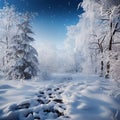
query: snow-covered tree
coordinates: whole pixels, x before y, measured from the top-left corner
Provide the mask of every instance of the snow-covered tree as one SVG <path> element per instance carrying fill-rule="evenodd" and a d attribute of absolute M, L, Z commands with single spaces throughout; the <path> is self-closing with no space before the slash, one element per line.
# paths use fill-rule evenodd
<path fill-rule="evenodd" d="M 4 7 L 0 9 L 0 41 L 2 53 L 1 52 L 2 66 L 2 70 L 6 70 L 7 69 L 6 66 L 7 68 L 6 64 L 9 60 L 8 61 L 7 55 L 9 43 L 12 37 L 16 34 L 17 30 L 16 31 L 16 26 L 20 21 L 20 14 L 19 14 L 16 12 L 14 7 L 12 6 L 10 6 L 6 3 Z"/>
<path fill-rule="evenodd" d="M 88 43 L 91 42 L 93 46 L 94 44 L 95 49 L 99 50 L 99 53 L 101 54 L 97 54 L 98 58 L 97 61 L 100 61 L 101 67 L 100 66 L 101 71 L 101 75 L 106 77 L 107 78 L 108 78 L 113 75 L 110 73 L 113 68 L 112 66 L 114 66 L 113 63 L 117 61 L 118 63 L 118 56 L 119 50 L 118 50 L 120 46 L 119 39 L 118 37 L 120 34 L 119 35 L 120 29 L 119 31 L 120 27 L 120 2 L 114 2 L 113 0 L 107 1 L 109 0 L 102 1 L 104 0 L 97 1 L 99 0 L 91 0 L 90 2 L 92 3 L 93 1 L 93 8 L 94 8 L 92 12 L 94 13 L 94 17 L 92 18 L 92 22 L 94 23 L 92 29 L 93 29 L 92 34 L 96 35 L 95 36 L 92 40 L 88 41 Z M 87 8 L 91 9 L 89 5 Z M 93 22 L 93 21 L 97 21 L 97 22 Z M 89 14 L 89 11 L 85 11 L 88 12 Z M 90 17 L 89 19 L 91 19 Z M 98 6 L 100 7 L 97 7 Z M 102 14 L 99 14 L 100 13 Z M 93 52 L 94 54 L 94 51 Z"/>
<path fill-rule="evenodd" d="M 24 19 L 22 23 L 18 25 L 18 33 L 14 36 L 13 37 L 10 42 L 8 53 L 7 56 L 8 54 L 9 61 L 7 65 L 8 65 L 8 68 L 7 75 L 9 79 L 28 79 L 32 78 L 32 77 L 37 75 L 39 69 L 38 68 L 39 64 L 37 59 L 37 55 L 38 55 L 35 49 L 31 46 L 31 42 L 35 41 L 33 40 L 35 39 L 31 37 L 31 33 L 32 35 L 33 33 L 31 29 L 30 22 L 30 18 L 28 14 L 25 14 Z"/>
<path fill-rule="evenodd" d="M 115 6 L 111 9 L 109 9 L 110 13 L 109 11 L 109 30 L 107 34 L 108 44 L 108 55 L 106 55 L 110 57 L 108 57 L 107 66 L 107 72 L 106 77 L 109 77 L 110 75 L 110 73 L 112 65 L 112 61 L 117 62 L 115 61 L 119 58 L 116 56 L 119 56 L 119 53 L 120 51 L 118 50 L 120 46 L 120 42 L 118 36 L 120 36 L 120 5 L 116 6 Z"/>
<path fill-rule="evenodd" d="M 80 17 L 79 22 L 75 25 L 70 26 L 68 30 L 69 36 L 68 34 L 69 44 L 71 40 L 74 41 L 75 45 L 74 48 L 78 49 L 83 56 L 81 57 L 84 57 L 83 69 L 85 69 L 82 71 L 86 71 L 99 74 L 101 76 L 105 76 L 106 78 L 111 77 L 114 72 L 112 71 L 116 71 L 116 68 L 118 71 L 117 65 L 114 65 L 114 63 L 119 63 L 120 43 L 119 39 L 120 37 L 120 1 L 118 0 L 83 0 L 82 6 L 84 11 L 82 15 L 80 15 Z"/>
<path fill-rule="evenodd" d="M 39 66 L 37 58 L 37 54 L 36 50 L 32 47 L 31 42 L 35 41 L 34 40 L 32 37 L 33 32 L 32 32 L 30 24 L 30 15 L 27 13 L 20 13 L 16 11 L 15 7 L 11 6 L 7 3 L 6 2 L 4 7 L 0 9 L 0 48 L 2 51 L 0 57 L 1 69 L 4 73 L 9 79 L 21 79 L 21 78 L 25 79 L 29 79 L 32 77 L 37 75 L 38 70 L 38 66 Z"/>

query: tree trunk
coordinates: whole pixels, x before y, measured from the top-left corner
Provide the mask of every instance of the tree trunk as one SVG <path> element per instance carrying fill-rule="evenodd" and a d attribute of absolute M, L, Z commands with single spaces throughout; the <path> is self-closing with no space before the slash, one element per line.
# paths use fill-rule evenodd
<path fill-rule="evenodd" d="M 109 78 L 110 77 L 109 72 L 110 74 L 110 61 L 108 61 L 107 64 L 107 75 L 106 73 L 105 78 Z"/>
<path fill-rule="evenodd" d="M 110 26 L 110 36 L 109 47 L 108 45 L 109 52 L 112 51 L 112 48 L 113 36 L 115 33 L 114 34 L 115 30 L 112 32 L 113 25 L 111 21 Z M 106 73 L 105 78 L 109 78 L 110 77 L 109 73 L 110 75 L 110 60 L 107 62 L 106 71 L 107 69 Z"/>
<path fill-rule="evenodd" d="M 109 73 L 110 75 L 110 61 L 108 61 L 107 64 L 106 68 L 107 66 L 107 72 L 105 76 L 105 78 L 109 78 L 110 77 Z M 109 51 L 112 51 L 112 45 L 113 37 L 112 34 L 110 39 L 109 46 Z"/>
<path fill-rule="evenodd" d="M 104 67 L 104 63 L 102 59 L 101 64 L 101 70 L 100 77 L 103 77 L 103 72 L 104 68 L 102 67 Z"/>
<path fill-rule="evenodd" d="M 6 63 L 8 63 L 9 62 L 7 54 L 8 54 L 8 37 L 6 37 Z"/>
<path fill-rule="evenodd" d="M 114 34 L 115 35 L 118 24 L 118 23 L 115 24 L 115 28 L 113 25 L 112 21 L 111 23 L 110 21 L 110 35 L 109 48 L 108 47 L 110 53 L 112 51 L 113 39 Z M 107 63 L 107 73 L 105 77 L 105 78 L 109 78 L 110 77 L 109 73 L 110 75 L 110 65 L 111 67 L 110 63 L 110 59 Z M 114 27 L 114 29 L 112 28 Z"/>
<path fill-rule="evenodd" d="M 113 50 L 112 49 L 112 46 L 113 36 L 111 34 L 109 45 L 109 51 Z"/>
<path fill-rule="evenodd" d="M 5 65 L 4 56 L 2 59 L 3 67 Z"/>

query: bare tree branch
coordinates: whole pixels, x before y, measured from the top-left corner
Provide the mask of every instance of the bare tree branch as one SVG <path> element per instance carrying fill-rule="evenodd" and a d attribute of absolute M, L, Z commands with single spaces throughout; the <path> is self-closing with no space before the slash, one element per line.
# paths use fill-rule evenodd
<path fill-rule="evenodd" d="M 93 48 L 89 47 L 89 49 L 98 50 L 100 49 L 98 48 Z"/>
<path fill-rule="evenodd" d="M 104 21 L 105 20 L 110 20 L 107 18 L 103 18 L 99 19 Z"/>
<path fill-rule="evenodd" d="M 101 45 L 105 39 L 106 35 L 107 34 L 105 34 L 101 42 Z"/>
<path fill-rule="evenodd" d="M 114 44 L 120 44 L 120 42 L 113 42 L 115 43 L 111 43 Z"/>
<path fill-rule="evenodd" d="M 2 41 L 0 41 L 1 43 L 6 44 L 8 44 L 6 42 Z"/>

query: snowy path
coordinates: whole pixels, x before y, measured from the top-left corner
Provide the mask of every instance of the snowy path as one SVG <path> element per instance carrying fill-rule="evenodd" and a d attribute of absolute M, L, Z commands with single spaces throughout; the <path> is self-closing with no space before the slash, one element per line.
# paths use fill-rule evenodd
<path fill-rule="evenodd" d="M 116 83 L 113 81 L 101 79 L 98 77 L 94 76 L 90 76 L 86 77 L 81 75 L 59 75 L 55 74 L 52 76 L 52 80 L 48 81 L 41 82 L 36 80 L 27 82 L 25 81 L 21 82 L 15 81 L 7 81 L 7 83 L 1 79 L 0 84 L 0 120 L 120 120 L 120 89 L 116 87 Z"/>

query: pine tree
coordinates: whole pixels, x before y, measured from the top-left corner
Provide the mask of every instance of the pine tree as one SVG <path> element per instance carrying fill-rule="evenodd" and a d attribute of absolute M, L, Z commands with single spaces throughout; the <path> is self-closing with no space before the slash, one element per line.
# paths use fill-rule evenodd
<path fill-rule="evenodd" d="M 8 49 L 10 44 L 9 44 L 11 40 L 11 39 L 15 34 L 16 36 L 16 25 L 20 23 L 20 16 L 21 18 L 20 14 L 18 14 L 13 6 L 10 6 L 6 3 L 4 7 L 0 9 L 0 41 L 1 49 L 2 51 L 0 55 L 2 63 L 2 65 L 1 69 L 4 73 L 6 71 L 7 67 L 6 65 L 9 60 L 7 57 L 7 56 L 9 49 Z"/>
<path fill-rule="evenodd" d="M 38 55 L 36 51 L 31 45 L 30 43 L 34 41 L 34 39 L 29 35 L 33 34 L 32 30 L 31 29 L 30 22 L 30 18 L 28 14 L 26 14 L 25 17 L 24 21 L 20 24 L 18 26 L 18 34 L 13 37 L 10 44 L 8 56 L 9 56 L 8 68 L 9 68 L 7 72 L 7 75 L 9 79 L 31 79 L 32 77 L 37 75 L 38 71 L 38 64 L 39 64 L 37 59 L 37 55 Z"/>

